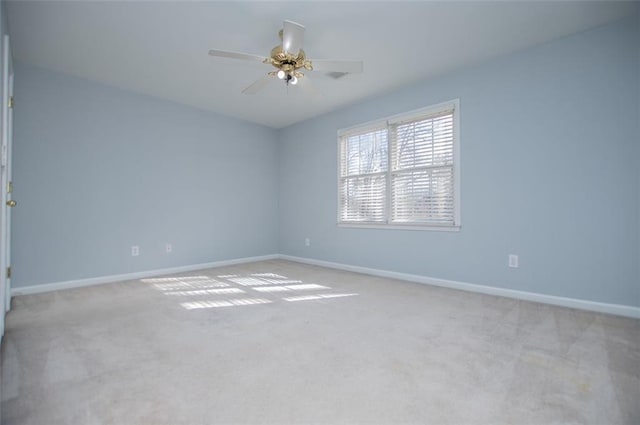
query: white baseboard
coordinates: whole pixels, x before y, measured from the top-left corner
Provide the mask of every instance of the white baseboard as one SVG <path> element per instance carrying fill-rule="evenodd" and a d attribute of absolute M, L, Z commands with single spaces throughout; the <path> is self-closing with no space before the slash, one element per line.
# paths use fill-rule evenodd
<path fill-rule="evenodd" d="M 640 318 L 640 308 L 624 305 L 603 303 L 585 300 L 528 292 L 482 285 L 423 276 L 350 265 L 281 254 L 278 258 L 291 261 L 353 272 L 420 283 L 442 287 L 479 293 L 553 305 L 598 312 L 634 318 Z"/>
<path fill-rule="evenodd" d="M 269 260 L 278 259 L 280 255 L 274 254 L 268 255 L 233 259 L 169 268 L 107 276 L 58 282 L 48 283 L 36 285 L 12 288 L 11 291 L 12 296 L 34 294 L 81 287 L 130 280 L 138 279 L 170 274 L 186 272 L 205 269 L 238 264 Z"/>
<path fill-rule="evenodd" d="M 508 289 L 417 275 L 370 268 L 301 257 L 279 254 L 268 255 L 227 260 L 176 267 L 108 276 L 59 282 L 12 288 L 12 296 L 41 293 L 59 290 L 151 277 L 245 263 L 277 259 L 281 259 L 301 263 L 395 279 L 466 291 L 560 306 L 635 318 L 640 318 L 640 308 L 631 306 L 603 303 L 585 300 Z"/>

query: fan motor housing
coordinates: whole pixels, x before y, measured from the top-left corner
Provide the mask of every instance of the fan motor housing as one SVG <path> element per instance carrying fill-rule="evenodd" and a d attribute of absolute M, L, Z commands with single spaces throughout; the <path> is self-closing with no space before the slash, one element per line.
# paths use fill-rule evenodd
<path fill-rule="evenodd" d="M 308 70 L 313 70 L 311 62 L 306 59 L 306 55 L 303 49 L 300 49 L 298 55 L 296 56 L 282 50 L 282 46 L 278 45 L 271 50 L 270 57 L 265 60 L 265 63 L 269 63 L 278 69 L 288 73 L 292 73 L 303 67 Z"/>

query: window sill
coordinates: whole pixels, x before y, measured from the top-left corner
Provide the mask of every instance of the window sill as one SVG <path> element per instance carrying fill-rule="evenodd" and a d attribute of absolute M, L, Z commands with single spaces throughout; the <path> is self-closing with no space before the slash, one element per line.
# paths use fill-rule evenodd
<path fill-rule="evenodd" d="M 454 226 L 435 226 L 413 225 L 389 224 L 380 224 L 358 223 L 337 223 L 337 227 L 350 228 L 365 228 L 372 229 L 395 230 L 406 230 L 429 231 L 452 232 L 458 232 L 462 229 L 460 225 Z"/>

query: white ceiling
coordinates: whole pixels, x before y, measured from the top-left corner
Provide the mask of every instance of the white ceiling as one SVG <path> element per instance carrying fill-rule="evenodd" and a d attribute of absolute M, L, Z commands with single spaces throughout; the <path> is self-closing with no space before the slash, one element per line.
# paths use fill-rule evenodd
<path fill-rule="evenodd" d="M 25 1 L 8 1 L 8 16 L 14 59 L 27 63 L 277 128 L 285 126 L 404 86 L 435 77 L 449 71 L 605 24 L 636 12 L 639 3 L 629 2 L 560 1 L 556 2 L 355 2 L 303 1 L 295 2 L 91 1 Z M 306 79 L 313 82 L 315 93 L 306 92 L 301 85 L 287 89 L 282 82 L 275 81 L 259 94 L 251 96 L 241 94 L 241 90 L 272 69 L 269 65 L 207 56 L 208 49 L 233 50 L 265 56 L 279 41 L 277 34 L 285 18 L 306 25 L 305 50 L 312 59 L 360 59 L 364 61 L 364 73 L 335 80 L 317 72 L 309 72 Z"/>

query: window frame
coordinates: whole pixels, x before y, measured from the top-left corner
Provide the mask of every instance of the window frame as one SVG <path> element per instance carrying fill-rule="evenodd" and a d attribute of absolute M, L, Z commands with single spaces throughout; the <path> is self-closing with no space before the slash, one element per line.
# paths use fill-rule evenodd
<path fill-rule="evenodd" d="M 445 231 L 459 231 L 461 227 L 460 166 L 460 99 L 455 99 L 436 104 L 345 128 L 339 129 L 337 133 L 337 227 L 409 230 Z M 391 193 L 391 176 L 393 172 L 391 165 L 392 157 L 392 138 L 390 132 L 391 125 L 400 121 L 415 119 L 433 115 L 448 109 L 453 109 L 453 189 L 454 225 L 442 225 L 417 223 L 391 223 L 392 198 Z M 342 183 L 342 141 L 344 137 L 378 130 L 385 127 L 387 131 L 387 138 L 388 164 L 387 169 L 384 173 L 386 178 L 385 211 L 386 222 L 364 222 L 342 221 L 341 187 Z"/>

